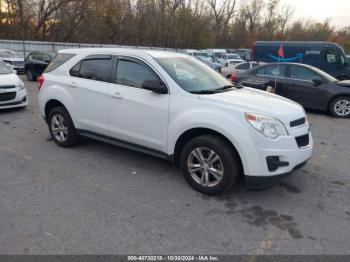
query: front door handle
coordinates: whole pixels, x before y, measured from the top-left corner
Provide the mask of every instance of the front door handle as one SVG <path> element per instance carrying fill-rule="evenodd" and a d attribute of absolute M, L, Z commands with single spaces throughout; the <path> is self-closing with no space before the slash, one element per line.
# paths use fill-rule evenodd
<path fill-rule="evenodd" d="M 72 88 L 77 88 L 77 86 L 76 82 L 71 82 L 71 83 L 67 85 Z"/>
<path fill-rule="evenodd" d="M 115 99 L 120 99 L 118 100 L 123 99 L 122 95 L 118 92 L 115 92 L 111 97 Z"/>

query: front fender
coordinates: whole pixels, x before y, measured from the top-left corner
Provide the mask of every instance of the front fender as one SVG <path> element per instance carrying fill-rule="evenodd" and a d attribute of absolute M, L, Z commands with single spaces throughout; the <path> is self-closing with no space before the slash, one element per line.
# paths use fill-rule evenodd
<path fill-rule="evenodd" d="M 251 139 L 249 135 L 249 130 L 246 130 L 248 126 L 243 114 L 239 117 L 237 114 L 236 116 L 230 115 L 221 111 L 213 111 L 212 109 L 208 110 L 203 109 L 201 110 L 197 110 L 184 112 L 178 115 L 171 120 L 169 126 L 169 133 L 168 150 L 169 155 L 174 153 L 176 143 L 181 135 L 187 131 L 196 128 L 204 128 L 212 130 L 219 133 L 228 139 L 236 148 L 238 150 L 240 144 L 251 144 Z"/>

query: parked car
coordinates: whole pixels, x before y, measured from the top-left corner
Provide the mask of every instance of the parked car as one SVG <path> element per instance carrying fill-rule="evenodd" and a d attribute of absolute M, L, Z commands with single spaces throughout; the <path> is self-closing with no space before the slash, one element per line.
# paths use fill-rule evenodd
<path fill-rule="evenodd" d="M 330 112 L 333 116 L 343 118 L 350 117 L 350 80 L 340 81 L 319 69 L 305 64 L 287 63 L 273 63 L 259 66 L 249 71 L 239 74 L 238 75 L 238 82 L 242 84 L 245 80 L 268 80 L 270 86 L 274 87 L 277 78 L 276 94 L 283 96 L 301 104 L 306 108 L 315 109 Z"/>
<path fill-rule="evenodd" d="M 238 49 L 237 48 L 236 53 L 239 54 L 242 59 L 246 61 L 251 61 L 252 59 L 252 50 L 250 49 L 246 49 L 240 48 L 242 49 Z"/>
<path fill-rule="evenodd" d="M 45 118 L 54 141 L 60 146 L 69 147 L 77 145 L 79 136 L 85 136 L 170 160 L 180 165 L 186 179 L 193 188 L 204 193 L 214 195 L 226 192 L 235 184 L 240 175 L 244 174 L 246 183 L 249 188 L 258 189 L 266 188 L 276 179 L 290 172 L 304 163 L 311 157 L 313 145 L 310 129 L 303 108 L 296 103 L 275 95 L 248 88 L 239 88 L 217 73 L 193 57 L 177 53 L 131 49 L 102 49 L 81 49 L 61 50 L 39 79 L 39 103 L 41 115 Z"/>
<path fill-rule="evenodd" d="M 230 65 L 221 69 L 221 74 L 225 77 L 229 79 L 234 82 L 238 81 L 237 80 L 237 75 L 238 73 L 242 73 L 251 69 L 257 66 L 265 64 L 265 63 L 262 62 L 253 61 L 249 62 L 243 62 L 233 65 L 230 64 Z"/>
<path fill-rule="evenodd" d="M 28 54 L 27 58 L 25 60 L 25 72 L 28 81 L 35 81 L 39 75 L 40 76 L 43 73 L 47 66 L 52 60 L 56 53 L 52 52 L 44 52 L 36 51 Z"/>
<path fill-rule="evenodd" d="M 196 56 L 196 58 L 206 64 L 213 69 L 218 72 L 221 72 L 222 67 L 220 63 L 212 62 L 212 60 L 210 58 L 202 56 Z"/>
<path fill-rule="evenodd" d="M 191 56 L 196 56 L 198 51 L 194 49 L 184 49 L 183 52 L 184 53 Z"/>
<path fill-rule="evenodd" d="M 27 94 L 26 90 L 22 81 L 13 70 L 8 67 L 0 60 L 0 109 L 6 109 L 20 107 L 24 108 L 28 105 Z"/>
<path fill-rule="evenodd" d="M 211 62 L 213 62 L 213 59 L 211 58 L 206 50 L 198 50 L 198 52 L 194 55 L 200 57 L 207 60 Z"/>
<path fill-rule="evenodd" d="M 219 62 L 219 58 L 223 55 L 228 53 L 227 52 L 225 49 L 207 49 L 208 55 L 212 58 L 213 62 Z"/>
<path fill-rule="evenodd" d="M 224 54 L 219 58 L 218 62 L 223 66 L 227 66 L 226 67 L 230 65 L 234 65 L 239 63 L 246 62 L 237 54 Z"/>
<path fill-rule="evenodd" d="M 4 49 L 0 49 L 0 60 L 1 60 L 5 63 L 11 65 L 13 69 L 17 71 L 17 73 L 24 73 L 24 59 L 21 57 L 15 52 L 11 50 Z"/>
<path fill-rule="evenodd" d="M 253 46 L 253 60 L 265 62 L 293 62 L 307 64 L 318 68 L 340 80 L 345 80 L 350 79 L 350 64 L 342 47 L 334 43 L 324 42 L 291 42 L 269 41 L 257 41 Z M 282 44 L 284 57 L 278 57 L 278 51 Z"/>

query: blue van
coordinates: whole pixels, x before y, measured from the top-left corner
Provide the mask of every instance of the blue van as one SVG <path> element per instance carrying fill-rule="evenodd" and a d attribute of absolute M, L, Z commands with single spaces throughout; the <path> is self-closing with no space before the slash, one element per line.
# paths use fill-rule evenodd
<path fill-rule="evenodd" d="M 252 55 L 253 61 L 270 62 L 288 62 L 301 63 L 311 65 L 320 69 L 335 77 L 340 80 L 345 80 L 350 79 L 350 63 L 342 47 L 337 44 L 328 42 L 304 42 L 282 41 L 258 41 L 254 43 L 252 50 Z M 284 57 L 278 57 L 278 51 L 281 45 L 283 46 Z"/>

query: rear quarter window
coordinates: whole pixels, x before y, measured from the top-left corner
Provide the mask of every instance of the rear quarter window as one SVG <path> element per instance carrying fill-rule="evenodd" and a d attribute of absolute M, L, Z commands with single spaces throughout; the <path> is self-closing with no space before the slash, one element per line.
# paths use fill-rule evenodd
<path fill-rule="evenodd" d="M 56 55 L 50 64 L 49 64 L 44 72 L 45 73 L 51 72 L 53 71 L 63 64 L 69 60 L 76 55 L 73 54 L 65 53 L 60 53 Z"/>

